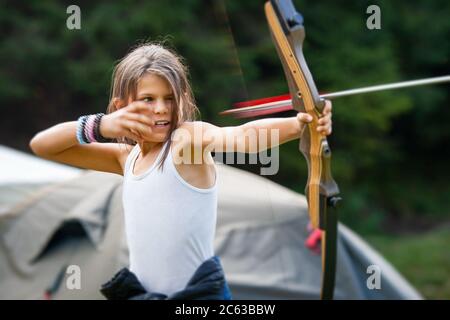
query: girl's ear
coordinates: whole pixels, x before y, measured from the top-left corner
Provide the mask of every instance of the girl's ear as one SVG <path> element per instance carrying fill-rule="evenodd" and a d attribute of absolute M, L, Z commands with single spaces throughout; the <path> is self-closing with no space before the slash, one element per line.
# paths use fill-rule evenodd
<path fill-rule="evenodd" d="M 119 98 L 115 97 L 116 98 L 113 98 L 112 102 L 116 109 L 117 110 L 118 110 L 128 105 L 127 104 L 124 100 L 123 100 Z"/>

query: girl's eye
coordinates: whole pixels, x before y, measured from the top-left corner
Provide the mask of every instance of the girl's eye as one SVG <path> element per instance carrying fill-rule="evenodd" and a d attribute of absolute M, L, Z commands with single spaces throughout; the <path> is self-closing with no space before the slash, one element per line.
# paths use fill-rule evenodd
<path fill-rule="evenodd" d="M 173 97 L 167 97 L 166 100 L 168 101 L 172 101 L 173 99 Z"/>
<path fill-rule="evenodd" d="M 143 98 L 143 101 L 146 102 L 152 102 L 153 100 L 154 99 L 150 97 L 147 97 Z"/>

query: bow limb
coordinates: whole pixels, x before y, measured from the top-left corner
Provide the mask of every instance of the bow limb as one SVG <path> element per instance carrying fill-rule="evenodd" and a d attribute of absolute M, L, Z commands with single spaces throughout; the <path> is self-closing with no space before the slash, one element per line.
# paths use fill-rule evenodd
<path fill-rule="evenodd" d="M 314 228 L 318 228 L 323 231 L 322 250 L 322 290 L 321 297 L 325 299 L 332 298 L 334 289 L 336 256 L 336 241 L 337 219 L 334 212 L 328 208 L 335 206 L 338 199 L 336 196 L 339 192 L 338 186 L 332 178 L 330 165 L 331 157 L 331 150 L 325 137 L 317 131 L 318 121 L 321 116 L 325 104 L 319 95 L 317 89 L 302 52 L 302 47 L 305 34 L 302 17 L 295 9 L 291 1 L 272 0 L 265 3 L 265 12 L 273 40 L 284 69 L 294 109 L 310 114 L 313 118 L 312 122 L 307 125 L 301 136 L 299 149 L 306 159 L 308 166 L 308 179 L 305 191 L 308 202 L 308 209 L 311 222 Z"/>

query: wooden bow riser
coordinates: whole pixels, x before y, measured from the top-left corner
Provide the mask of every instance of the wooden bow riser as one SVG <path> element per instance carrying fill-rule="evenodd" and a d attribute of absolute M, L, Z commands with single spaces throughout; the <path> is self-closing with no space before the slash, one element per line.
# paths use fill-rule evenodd
<path fill-rule="evenodd" d="M 330 167 L 331 151 L 328 144 L 327 139 L 316 130 L 321 113 L 325 104 L 319 95 L 311 74 L 304 58 L 302 50 L 302 45 L 305 35 L 303 26 L 297 26 L 291 29 L 288 35 L 286 36 L 281 26 L 271 2 L 267 2 L 265 6 L 265 11 L 270 27 L 271 35 L 282 64 L 295 110 L 308 113 L 313 117 L 313 121 L 305 127 L 301 135 L 299 148 L 307 161 L 308 169 L 308 180 L 305 190 L 305 194 L 308 199 L 309 212 L 311 221 L 314 228 L 319 228 L 324 229 L 324 224 L 321 220 L 320 213 L 320 196 L 326 197 L 338 194 L 339 190 L 331 175 Z"/>

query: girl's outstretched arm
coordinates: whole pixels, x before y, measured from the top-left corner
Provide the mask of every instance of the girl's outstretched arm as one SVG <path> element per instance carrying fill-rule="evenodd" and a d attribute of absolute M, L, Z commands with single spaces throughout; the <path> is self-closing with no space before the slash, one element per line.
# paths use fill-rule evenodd
<path fill-rule="evenodd" d="M 305 113 L 298 113 L 296 117 L 280 118 L 269 118 L 251 121 L 238 126 L 228 127 L 220 127 L 204 122 L 193 122 L 184 124 L 176 134 L 175 139 L 183 139 L 188 143 L 195 149 L 201 149 L 202 153 L 206 151 L 225 152 L 256 153 L 272 148 L 292 140 L 299 139 L 304 128 L 312 119 L 311 116 Z M 326 101 L 326 105 L 324 109 L 323 116 L 319 121 L 318 131 L 325 135 L 331 134 L 332 129 L 331 112 L 332 106 L 330 101 Z"/>

